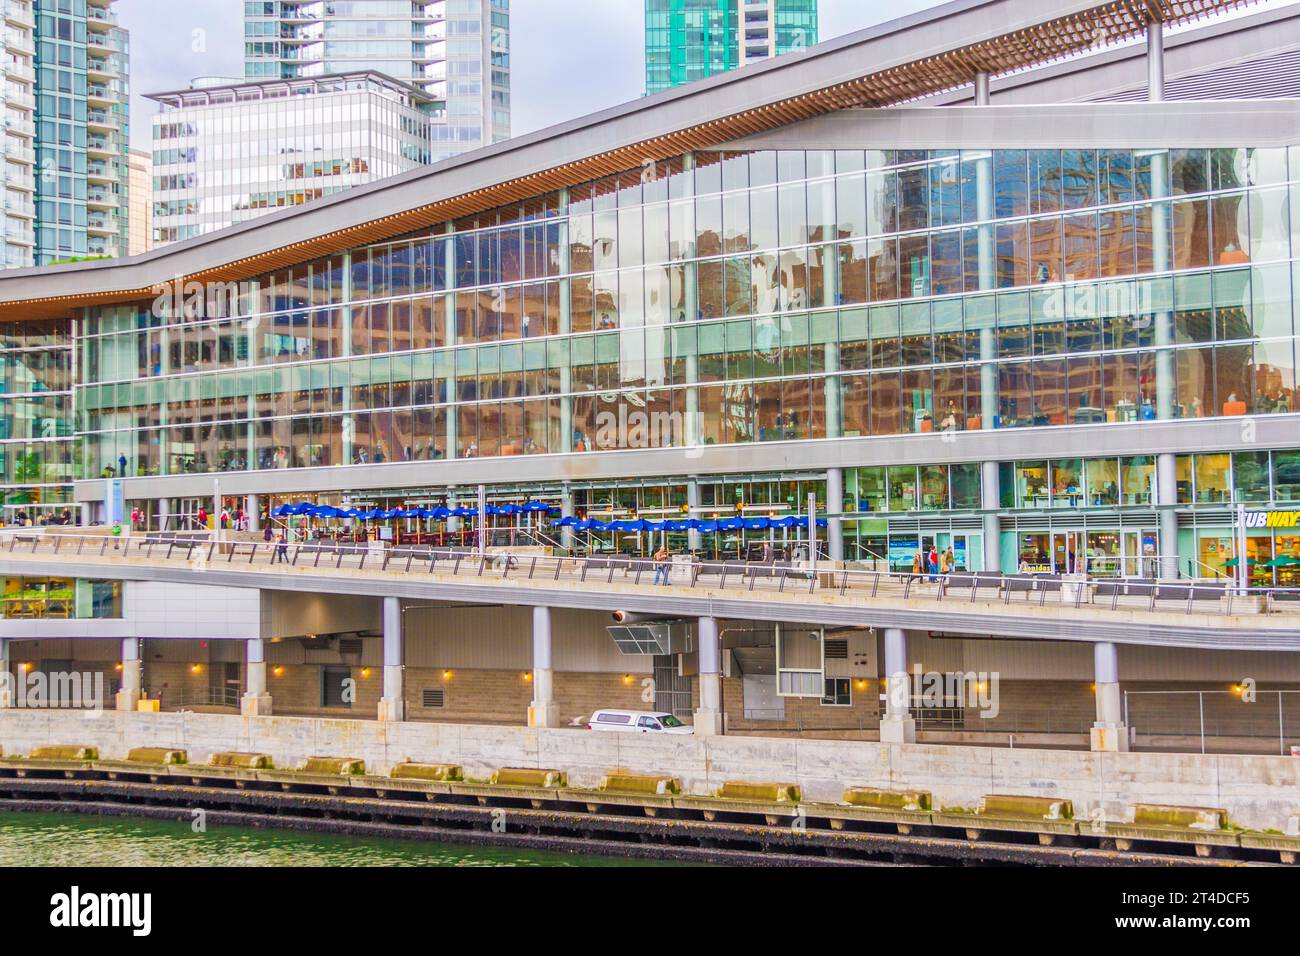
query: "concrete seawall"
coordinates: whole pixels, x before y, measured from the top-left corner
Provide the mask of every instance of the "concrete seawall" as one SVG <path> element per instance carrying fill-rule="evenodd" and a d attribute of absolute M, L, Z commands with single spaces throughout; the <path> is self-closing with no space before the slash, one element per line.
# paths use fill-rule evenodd
<path fill-rule="evenodd" d="M 974 808 L 985 794 L 1031 794 L 1072 799 L 1077 817 L 1092 817 L 1100 810 L 1108 821 L 1122 821 L 1131 805 L 1144 802 L 1224 808 L 1233 824 L 1250 828 L 1284 830 L 1290 816 L 1300 811 L 1300 759 L 1287 757 L 1086 752 L 751 737 L 658 737 L 568 729 L 536 730 L 520 727 L 180 713 L 153 714 L 10 709 L 0 712 L 0 745 L 8 757 L 48 744 L 94 744 L 105 758 L 123 757 L 131 747 L 174 747 L 188 750 L 191 762 L 204 762 L 215 751 L 235 750 L 271 753 L 278 767 L 294 768 L 309 755 L 349 756 L 364 759 L 369 772 L 386 774 L 393 764 L 406 760 L 462 764 L 468 777 L 479 778 L 504 765 L 564 769 L 575 786 L 594 786 L 609 769 L 675 775 L 688 793 L 709 794 L 727 780 L 798 782 L 811 802 L 838 802 L 847 785 L 930 790 L 938 806 Z"/>

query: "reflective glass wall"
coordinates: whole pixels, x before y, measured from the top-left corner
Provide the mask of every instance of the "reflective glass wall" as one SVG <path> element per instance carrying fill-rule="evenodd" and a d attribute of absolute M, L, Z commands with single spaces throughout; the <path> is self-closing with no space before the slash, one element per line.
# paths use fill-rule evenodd
<path fill-rule="evenodd" d="M 1148 152 L 1076 150 L 774 152 L 686 156 L 434 229 L 424 234 L 305 264 L 240 286 L 168 291 L 158 302 L 91 310 L 79 324 L 80 407 L 88 474 L 125 457 L 128 476 L 791 440 L 988 428 L 1026 428 L 1288 412 L 1295 409 L 1294 251 L 1300 248 L 1300 151 L 1241 149 Z"/>

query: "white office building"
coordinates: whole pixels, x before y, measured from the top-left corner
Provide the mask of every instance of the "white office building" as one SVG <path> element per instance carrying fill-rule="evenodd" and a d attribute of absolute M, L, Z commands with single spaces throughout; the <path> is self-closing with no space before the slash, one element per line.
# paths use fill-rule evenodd
<path fill-rule="evenodd" d="M 509 0 L 278 0 L 245 2 L 245 73 L 247 80 L 296 79 L 374 69 L 418 87 L 438 103 L 430 122 L 431 155 L 434 161 L 510 138 Z"/>
<path fill-rule="evenodd" d="M 249 82 L 197 81 L 187 90 L 149 95 L 161 108 L 153 120 L 153 237 L 156 245 L 191 238 L 283 208 L 294 206 L 429 163 L 429 97 L 418 89 L 378 73 L 362 72 L 302 80 Z"/>

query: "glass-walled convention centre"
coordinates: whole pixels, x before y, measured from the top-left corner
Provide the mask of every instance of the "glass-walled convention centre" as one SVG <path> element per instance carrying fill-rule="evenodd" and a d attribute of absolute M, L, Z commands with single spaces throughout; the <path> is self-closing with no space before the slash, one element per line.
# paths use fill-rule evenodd
<path fill-rule="evenodd" d="M 905 565 L 920 546 L 952 546 L 963 566 L 987 567 L 983 512 L 1001 511 L 999 559 L 1005 569 L 1073 570 L 1082 560 L 1136 574 L 1176 548 L 1186 573 L 1223 573 L 1233 554 L 1234 505 L 1288 508 L 1300 481 L 1300 446 L 1177 455 L 1173 489 L 1160 498 L 1155 455 L 1107 455 L 1104 425 L 1270 416 L 1296 412 L 1294 290 L 1300 271 L 1300 148 L 769 151 L 696 153 L 555 192 L 389 242 L 365 246 L 225 287 L 163 288 L 157 300 L 87 308 L 76 326 L 78 428 L 82 476 L 154 477 L 774 443 L 1004 430 L 1080 431 L 1068 457 L 1000 460 L 991 476 L 977 460 L 946 464 L 937 444 L 930 460 L 844 469 L 841 503 L 826 502 L 826 473 L 694 475 L 704 502 L 800 507 L 808 490 L 842 514 L 847 557 L 877 555 Z M 670 508 L 687 503 L 687 464 L 675 478 L 593 485 L 576 507 Z M 1260 564 L 1297 552 L 1297 539 L 1266 529 L 1252 532 Z M 1161 542 L 1157 504 L 1178 504 L 1177 541 Z M 518 485 L 512 493 L 545 497 L 560 487 Z"/>

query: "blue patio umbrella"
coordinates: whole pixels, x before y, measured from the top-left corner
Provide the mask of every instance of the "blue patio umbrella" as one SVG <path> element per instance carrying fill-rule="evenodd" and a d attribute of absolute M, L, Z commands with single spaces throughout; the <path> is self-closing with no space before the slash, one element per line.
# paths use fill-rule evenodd
<path fill-rule="evenodd" d="M 772 527 L 772 523 L 770 519 L 765 517 L 759 517 L 755 518 L 747 518 L 743 520 L 743 526 L 745 530 L 767 530 Z"/>
<path fill-rule="evenodd" d="M 581 523 L 581 519 L 571 515 L 562 518 L 557 521 L 552 522 L 552 527 L 564 528 L 569 527 L 573 527 Z"/>
<path fill-rule="evenodd" d="M 528 501 L 522 507 L 523 511 L 531 513 L 542 512 L 559 511 L 560 509 L 539 501 Z"/>
<path fill-rule="evenodd" d="M 629 532 L 642 532 L 654 530 L 652 522 L 645 519 L 638 518 L 615 522 L 610 526 L 620 531 Z"/>

